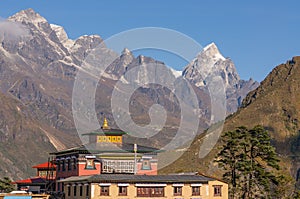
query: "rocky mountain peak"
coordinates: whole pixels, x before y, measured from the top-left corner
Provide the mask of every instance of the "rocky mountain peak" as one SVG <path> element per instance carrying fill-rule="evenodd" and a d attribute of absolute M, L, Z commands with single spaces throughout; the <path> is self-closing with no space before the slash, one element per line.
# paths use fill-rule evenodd
<path fill-rule="evenodd" d="M 122 52 L 122 55 L 132 55 L 131 51 L 127 48 L 124 48 Z"/>
<path fill-rule="evenodd" d="M 197 87 L 205 87 L 214 77 L 218 76 L 222 78 L 226 89 L 227 107 L 228 113 L 236 111 L 237 107 L 241 105 L 241 101 L 246 95 L 250 91 L 254 89 L 259 85 L 258 82 L 248 81 L 241 80 L 237 72 L 234 64 L 231 59 L 227 58 L 225 59 L 223 55 L 220 52 L 216 44 L 212 43 L 203 48 L 203 49 L 196 57 L 193 61 L 186 66 L 183 72 L 183 77 L 187 79 L 191 82 Z"/>
<path fill-rule="evenodd" d="M 75 42 L 75 45 L 78 45 L 87 47 L 91 49 L 92 49 L 98 46 L 103 41 L 101 37 L 98 35 L 82 35 L 84 36 L 80 36 Z"/>
<path fill-rule="evenodd" d="M 32 8 L 28 8 L 30 9 L 23 10 L 10 17 L 9 16 L 9 20 L 19 22 L 31 23 L 37 26 L 39 23 L 43 23 L 47 22 L 47 20 L 39 14 L 35 12 Z"/>
<path fill-rule="evenodd" d="M 207 57 L 208 56 L 212 58 L 217 61 L 218 60 L 220 59 L 224 61 L 225 59 L 221 53 L 220 52 L 218 48 L 214 42 L 212 42 L 212 43 L 203 48 L 203 51 L 199 53 L 203 55 L 204 53 Z"/>
<path fill-rule="evenodd" d="M 74 45 L 74 41 L 68 38 L 68 36 L 63 27 L 55 24 L 50 24 L 51 29 L 55 31 L 56 35 L 61 43 L 68 49 L 72 47 Z"/>
<path fill-rule="evenodd" d="M 203 87 L 203 82 L 209 79 L 213 76 L 220 75 L 223 79 L 227 88 L 230 81 L 231 86 L 237 83 L 240 79 L 236 71 L 235 67 L 233 63 L 230 59 L 225 59 L 219 50 L 215 43 L 212 43 L 204 47 L 202 51 L 198 53 L 198 54 L 194 60 L 186 66 L 183 73 L 184 77 L 194 82 L 198 86 L 202 85 Z M 227 79 L 231 77 L 231 80 Z"/>
<path fill-rule="evenodd" d="M 128 66 L 132 61 L 133 61 L 134 57 L 132 53 L 129 49 L 125 48 L 124 49 L 120 58 L 121 58 L 120 62 L 121 60 L 121 65 L 124 67 Z"/>

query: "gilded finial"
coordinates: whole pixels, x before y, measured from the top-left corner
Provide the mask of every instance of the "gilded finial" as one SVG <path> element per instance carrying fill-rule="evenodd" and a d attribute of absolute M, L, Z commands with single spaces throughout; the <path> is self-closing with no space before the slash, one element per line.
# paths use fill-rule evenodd
<path fill-rule="evenodd" d="M 110 129 L 109 124 L 108 126 L 108 122 L 106 118 L 107 117 L 104 117 L 103 126 L 102 124 L 102 129 Z"/>

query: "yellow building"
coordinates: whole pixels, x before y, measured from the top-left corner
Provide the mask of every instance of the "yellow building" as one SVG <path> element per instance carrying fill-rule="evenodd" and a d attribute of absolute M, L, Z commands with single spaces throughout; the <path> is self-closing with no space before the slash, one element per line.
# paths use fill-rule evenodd
<path fill-rule="evenodd" d="M 103 174 L 99 175 L 71 177 L 60 181 L 64 183 L 65 197 L 67 199 L 128 199 L 139 198 L 144 199 L 148 198 L 175 199 L 228 199 L 228 185 L 221 181 L 200 175 L 157 175 L 155 176 L 139 175 L 109 174 Z"/>

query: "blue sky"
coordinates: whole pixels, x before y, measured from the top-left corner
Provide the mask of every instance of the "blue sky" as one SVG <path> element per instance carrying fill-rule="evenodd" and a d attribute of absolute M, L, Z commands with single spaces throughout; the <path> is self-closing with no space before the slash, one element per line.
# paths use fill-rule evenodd
<path fill-rule="evenodd" d="M 300 1 L 295 0 L 279 1 L 260 1 L 256 0 L 248 1 L 241 1 L 193 0 L 189 1 L 157 0 L 146 1 L 136 0 L 121 1 L 113 0 L 87 0 L 83 1 L 65 0 L 28 0 L 24 1 L 16 0 L 2 0 L 0 3 L 0 17 L 5 18 L 23 9 L 32 8 L 43 16 L 51 23 L 59 24 L 64 27 L 70 38 L 74 39 L 84 34 L 97 34 L 105 39 L 115 34 L 132 28 L 136 28 L 148 26 L 161 27 L 173 29 L 183 33 L 191 37 L 204 46 L 212 42 L 215 42 L 224 56 L 229 57 L 233 60 L 242 79 L 248 79 L 252 77 L 256 80 L 261 81 L 275 66 L 285 62 L 295 56 L 300 54 L 300 16 L 299 11 Z M 177 69 L 182 69 L 184 63 L 182 60 L 162 54 L 162 55 L 155 58 L 160 59 L 166 56 L 164 61 Z"/>

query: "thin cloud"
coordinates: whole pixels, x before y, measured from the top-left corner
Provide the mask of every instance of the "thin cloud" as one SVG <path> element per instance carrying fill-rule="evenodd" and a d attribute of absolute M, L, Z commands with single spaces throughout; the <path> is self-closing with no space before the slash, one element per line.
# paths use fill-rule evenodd
<path fill-rule="evenodd" d="M 12 22 L 2 18 L 0 18 L 0 42 L 5 41 L 3 40 L 10 41 L 19 41 L 22 39 L 27 38 L 30 36 L 28 28 L 26 28 L 23 24 L 16 22 Z"/>

